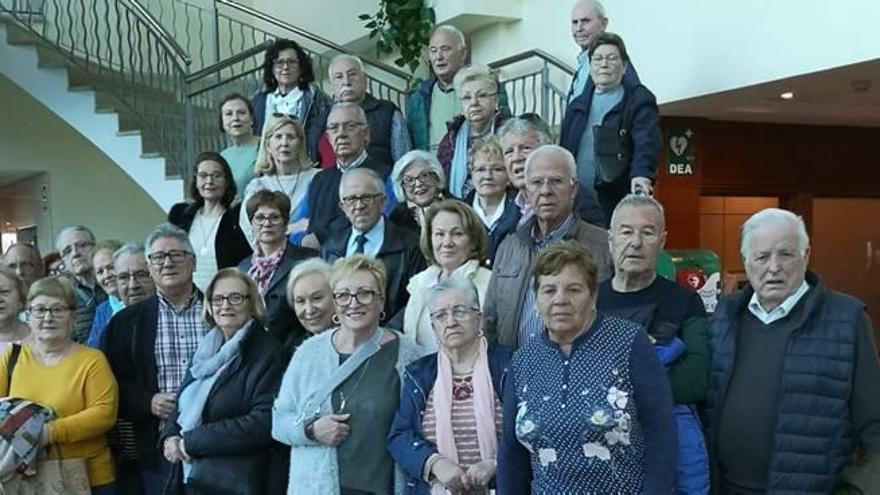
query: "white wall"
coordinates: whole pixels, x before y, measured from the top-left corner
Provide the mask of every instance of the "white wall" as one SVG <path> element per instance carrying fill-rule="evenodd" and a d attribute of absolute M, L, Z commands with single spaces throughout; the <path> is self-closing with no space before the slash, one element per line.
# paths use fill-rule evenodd
<path fill-rule="evenodd" d="M 142 242 L 148 230 L 166 217 L 163 210 L 118 166 L 80 134 L 7 79 L 0 77 L 0 99 L 3 103 L 3 118 L 0 118 L 0 171 L 46 172 L 49 185 L 48 215 L 43 215 L 33 207 L 32 199 L 21 205 L 11 217 L 17 225 L 38 224 L 41 248 L 45 251 L 50 249 L 54 236 L 61 227 L 82 224 L 92 227 L 98 238 L 116 238 Z M 35 217 L 29 222 L 23 212 L 31 212 Z"/>
<path fill-rule="evenodd" d="M 872 59 L 880 57 L 880 40 L 876 26 L 880 13 L 880 3 L 875 0 L 847 0 L 835 3 L 804 2 L 800 0 L 742 0 L 732 1 L 676 0 L 658 1 L 636 0 L 608 0 L 604 3 L 610 19 L 609 30 L 621 34 L 642 79 L 663 102 L 717 92 Z M 519 3 L 522 20 L 493 26 L 472 34 L 473 61 L 491 61 L 531 48 L 540 48 L 574 65 L 578 49 L 571 40 L 569 26 L 572 1 L 556 0 L 529 0 Z"/>

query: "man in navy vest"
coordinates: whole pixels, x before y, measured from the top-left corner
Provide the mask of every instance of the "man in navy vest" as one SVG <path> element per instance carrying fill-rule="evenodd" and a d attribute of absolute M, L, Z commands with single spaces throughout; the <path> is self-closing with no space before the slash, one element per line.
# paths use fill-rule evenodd
<path fill-rule="evenodd" d="M 366 151 L 371 158 L 380 162 L 392 164 L 412 148 L 409 134 L 403 117 L 397 106 L 390 101 L 376 98 L 367 91 L 368 81 L 362 60 L 357 55 L 341 54 L 333 58 L 329 65 L 328 73 L 336 102 L 349 102 L 358 104 L 364 109 L 370 131 L 370 141 Z M 319 147 L 322 164 L 335 165 L 335 157 L 326 132 L 322 137 Z"/>
<path fill-rule="evenodd" d="M 842 483 L 864 488 L 852 493 L 868 493 L 866 478 L 877 475 L 880 458 L 880 370 L 872 334 L 872 323 L 861 300 L 827 289 L 816 274 L 807 270 L 810 249 L 804 221 L 789 211 L 772 208 L 755 213 L 742 227 L 741 252 L 750 286 L 721 301 L 710 328 L 710 380 L 706 412 L 714 486 L 719 494 L 796 493 L 829 493 Z"/>

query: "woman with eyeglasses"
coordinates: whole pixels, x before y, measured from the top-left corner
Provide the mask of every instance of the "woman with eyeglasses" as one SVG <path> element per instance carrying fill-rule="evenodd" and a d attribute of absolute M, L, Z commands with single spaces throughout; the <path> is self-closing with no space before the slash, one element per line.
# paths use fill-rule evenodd
<path fill-rule="evenodd" d="M 219 269 L 236 266 L 252 252 L 238 221 L 239 217 L 240 204 L 233 204 L 237 191 L 233 175 L 228 163 L 218 152 L 206 151 L 198 156 L 190 178 L 190 201 L 176 204 L 169 210 L 168 221 L 186 231 L 194 250 L 195 262 L 193 281 L 200 290 L 204 290 L 208 283 Z"/>
<path fill-rule="evenodd" d="M 12 372 L 0 372 L 0 395 L 28 400 L 54 410 L 54 419 L 44 424 L 39 439 L 39 447 L 44 448 L 49 456 L 64 459 L 85 459 L 88 481 L 93 495 L 116 494 L 116 473 L 106 435 L 116 420 L 119 401 L 117 383 L 103 352 L 75 343 L 72 337 L 75 325 L 77 301 L 71 281 L 65 277 L 47 277 L 36 281 L 31 287 L 27 299 L 27 315 L 34 342 L 8 348 L 0 360 L 0 369 L 9 370 L 13 361 Z"/>
<path fill-rule="evenodd" d="M 281 192 L 264 190 L 260 190 L 248 199 L 245 210 L 256 235 L 254 254 L 242 261 L 238 268 L 241 272 L 246 273 L 256 282 L 260 294 L 266 302 L 266 327 L 289 352 L 306 337 L 307 333 L 295 316 L 293 310 L 287 301 L 288 297 L 286 280 L 292 268 L 300 262 L 316 255 L 316 252 L 310 249 L 291 245 L 287 242 L 286 229 L 290 204 L 288 196 Z"/>
<path fill-rule="evenodd" d="M 312 163 L 318 161 L 318 143 L 323 132 L 333 99 L 313 83 L 315 78 L 311 57 L 298 43 L 288 39 L 279 39 L 266 50 L 262 70 L 263 87 L 253 95 L 251 101 L 254 111 L 254 134 L 261 135 L 273 115 L 278 114 L 292 116 L 302 123 L 305 133 L 302 145 Z"/>
<path fill-rule="evenodd" d="M 495 473 L 497 441 L 501 428 L 501 396 L 503 381 L 513 350 L 505 346 L 488 344 L 483 333 L 483 320 L 477 288 L 467 278 L 453 277 L 441 281 L 427 291 L 427 306 L 432 326 L 439 345 L 439 351 L 423 357 L 408 366 L 404 376 L 403 393 L 388 439 L 388 450 L 407 475 L 408 494 L 445 494 L 449 491 L 458 494 L 486 494 Z"/>
<path fill-rule="evenodd" d="M 20 343 L 31 342 L 33 338 L 29 326 L 20 320 L 20 316 L 25 307 L 27 295 L 27 290 L 24 283 L 13 270 L 0 266 L 0 352 L 4 351 L 7 347 L 14 343 Z"/>
<path fill-rule="evenodd" d="M 469 172 L 470 148 L 475 140 L 493 134 L 501 126 L 509 115 L 499 110 L 498 97 L 499 86 L 497 76 L 489 67 L 481 65 L 470 65 L 461 69 L 454 78 L 454 87 L 461 104 L 462 114 L 455 117 L 448 125 L 448 132 L 441 140 L 436 154 L 446 173 L 449 194 L 463 200 L 473 188 L 473 182 Z"/>
<path fill-rule="evenodd" d="M 283 348 L 265 329 L 265 307 L 255 282 L 248 276 L 234 269 L 220 270 L 205 289 L 205 323 L 211 329 L 201 340 L 177 395 L 175 411 L 165 420 L 160 438 L 164 456 L 173 466 L 165 494 L 209 494 L 264 495 L 284 481 L 269 468 L 287 453 L 271 439 L 271 407 L 287 362 Z"/>
<path fill-rule="evenodd" d="M 270 118 L 264 130 L 259 153 L 255 167 L 256 177 L 250 181 L 244 193 L 244 203 L 259 190 L 279 191 L 288 196 L 290 205 L 285 231 L 297 244 L 308 228 L 308 215 L 307 192 L 314 176 L 320 171 L 308 157 L 306 153 L 304 131 L 300 122 L 287 116 L 279 115 Z M 255 243 L 256 232 L 252 229 L 245 211 L 241 211 L 240 220 L 241 227 L 250 242 Z"/>
<path fill-rule="evenodd" d="M 463 202 L 453 199 L 436 202 L 428 211 L 425 218 L 425 228 L 421 231 L 420 246 L 423 255 L 430 265 L 425 269 L 412 277 L 407 286 L 409 297 L 404 315 L 404 335 L 425 354 L 436 352 L 439 344 L 431 322 L 426 295 L 429 289 L 449 277 L 462 277 L 474 284 L 478 292 L 478 307 L 482 307 L 488 285 L 492 275 L 490 270 L 482 266 L 483 258 L 487 243 L 487 236 L 480 220 L 472 209 Z"/>
<path fill-rule="evenodd" d="M 247 185 L 254 176 L 255 172 L 255 165 L 259 149 L 260 137 L 254 133 L 254 111 L 250 100 L 238 93 L 229 93 L 219 103 L 219 129 L 226 137 L 228 146 L 220 152 L 229 164 L 232 171 L 237 192 L 237 199 L 240 199 Z"/>
<path fill-rule="evenodd" d="M 389 217 L 391 221 L 400 227 L 419 234 L 426 211 L 434 202 L 444 199 L 446 184 L 446 176 L 440 163 L 433 154 L 420 150 L 412 150 L 403 155 L 395 164 L 391 173 L 391 179 L 395 195 L 399 203 Z"/>
<path fill-rule="evenodd" d="M 489 136 L 476 141 L 472 147 L 470 168 L 474 189 L 465 201 L 471 205 L 488 233 L 489 239 L 485 253 L 485 265 L 491 268 L 497 249 L 506 236 L 515 232 L 522 214 L 520 209 L 508 194 L 509 179 L 500 142 L 495 136 Z"/>
<path fill-rule="evenodd" d="M 385 447 L 385 440 L 400 398 L 401 376 L 404 366 L 417 357 L 412 347 L 397 333 L 379 326 L 385 296 L 386 270 L 382 261 L 358 254 L 336 260 L 329 277 L 335 306 L 334 327 L 305 341 L 296 352 L 285 374 L 273 411 L 273 438 L 291 446 L 288 493 L 331 494 L 351 495 L 400 493 L 395 488 L 394 463 Z"/>

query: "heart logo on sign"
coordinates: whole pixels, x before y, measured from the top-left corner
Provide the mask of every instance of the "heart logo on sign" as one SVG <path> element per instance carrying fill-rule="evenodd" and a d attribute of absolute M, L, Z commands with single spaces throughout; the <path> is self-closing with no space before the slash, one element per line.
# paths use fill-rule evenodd
<path fill-rule="evenodd" d="M 674 136 L 670 138 L 670 147 L 673 152 L 678 156 L 682 156 L 687 149 L 689 143 L 687 138 L 683 136 Z"/>

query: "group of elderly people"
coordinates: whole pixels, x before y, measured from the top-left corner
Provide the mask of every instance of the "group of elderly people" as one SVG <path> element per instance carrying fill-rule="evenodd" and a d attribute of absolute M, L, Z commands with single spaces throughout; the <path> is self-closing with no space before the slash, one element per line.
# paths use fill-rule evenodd
<path fill-rule="evenodd" d="M 56 243 L 67 273 L 38 278 L 39 253 L 18 244 L 4 254 L 0 282 L 0 390 L 15 407 L 36 407 L 46 420 L 28 444 L 56 459 L 82 459 L 91 494 L 366 494 L 689 493 L 825 493 L 872 485 L 880 448 L 880 372 L 869 319 L 861 301 L 827 290 L 808 268 L 809 242 L 802 219 L 785 210 L 762 210 L 744 224 L 741 248 L 750 286 L 722 301 L 711 323 L 698 295 L 657 275 L 656 262 L 666 238 L 664 211 L 652 194 L 653 98 L 642 85 L 621 84 L 628 58 L 620 38 L 606 32 L 587 47 L 594 85 L 571 104 L 559 147 L 536 115 L 509 118 L 497 79 L 485 66 L 465 66 L 464 38 L 455 28 L 439 27 L 431 36 L 429 52 L 435 75 L 410 96 L 406 124 L 396 106 L 368 95 L 362 64 L 356 57 L 339 56 L 329 65 L 336 103 L 317 87 L 308 54 L 294 42 L 280 39 L 265 53 L 264 88 L 251 99 L 232 94 L 220 104 L 220 127 L 230 140 L 227 150 L 199 154 L 190 179 L 192 200 L 172 207 L 168 221 L 149 233 L 144 245 L 99 243 L 85 226 L 63 229 Z M 46 461 L 10 448 L 2 472 L 33 474 Z M 616 115 L 614 136 L 632 136 L 614 143 L 602 128 L 605 115 Z M 6 405 L 0 411 L 4 428 L 15 421 Z M 26 474 L 14 474 L 1 482 L 28 483 Z M 616 132 L 632 124 L 639 132 Z"/>

